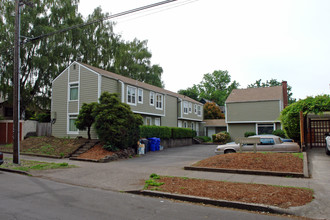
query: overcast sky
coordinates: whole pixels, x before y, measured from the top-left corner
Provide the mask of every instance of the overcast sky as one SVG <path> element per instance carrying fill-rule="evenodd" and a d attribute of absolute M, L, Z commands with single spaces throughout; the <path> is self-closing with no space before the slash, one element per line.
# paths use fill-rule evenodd
<path fill-rule="evenodd" d="M 148 40 L 148 47 L 152 54 L 152 64 L 159 64 L 164 70 L 162 78 L 166 89 L 176 92 L 181 89 L 185 89 L 199 83 L 205 73 L 211 73 L 215 70 L 227 70 L 233 79 L 240 83 L 240 88 L 244 88 L 259 79 L 266 80 L 273 78 L 279 81 L 285 80 L 292 86 L 293 98 L 302 99 L 311 96 L 330 93 L 330 0 L 179 0 L 175 2 L 141 13 L 116 19 L 115 33 L 121 34 L 124 39 L 129 40 L 136 38 L 140 40 Z M 103 12 L 113 14 L 161 1 L 157 0 L 80 0 L 79 11 L 85 17 L 92 12 L 94 8 L 101 6 Z"/>

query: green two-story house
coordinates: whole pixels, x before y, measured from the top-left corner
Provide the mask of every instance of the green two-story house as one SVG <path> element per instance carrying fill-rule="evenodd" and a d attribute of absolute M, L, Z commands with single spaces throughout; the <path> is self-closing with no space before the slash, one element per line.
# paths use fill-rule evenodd
<path fill-rule="evenodd" d="M 234 89 L 228 97 L 225 103 L 226 113 L 227 133 L 228 131 L 233 139 L 240 137 L 244 137 L 244 133 L 248 131 L 254 132 L 257 134 L 271 134 L 274 130 L 282 128 L 279 118 L 282 110 L 286 107 L 288 102 L 287 93 L 287 82 L 283 81 L 281 86 L 258 88 Z"/>
<path fill-rule="evenodd" d="M 85 64 L 78 62 L 74 62 L 69 66 L 52 81 L 52 101 L 51 114 L 53 123 L 52 130 L 53 136 L 60 137 L 73 137 L 80 136 L 87 137 L 87 131 L 80 131 L 76 128 L 74 123 L 81 107 L 83 103 L 97 102 L 101 94 L 106 91 L 112 93 L 118 93 L 122 102 L 128 104 L 133 112 L 141 115 L 145 125 L 149 125 L 190 128 L 199 132 L 200 124 L 203 120 L 203 104 L 185 96 L 142 82 L 126 77 Z M 98 138 L 93 128 L 91 132 L 93 138 Z"/>

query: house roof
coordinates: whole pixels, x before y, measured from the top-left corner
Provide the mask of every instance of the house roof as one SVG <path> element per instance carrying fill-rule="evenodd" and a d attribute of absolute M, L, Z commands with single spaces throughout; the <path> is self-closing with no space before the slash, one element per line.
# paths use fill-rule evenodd
<path fill-rule="evenodd" d="M 98 68 L 90 65 L 79 62 L 78 61 L 79 64 L 84 66 L 104 76 L 109 77 L 114 79 L 119 80 L 127 84 L 142 88 L 156 92 L 173 96 L 180 98 L 184 100 L 198 104 L 203 104 L 187 96 L 182 95 L 165 89 L 152 85 L 136 80 L 117 74 Z"/>
<path fill-rule="evenodd" d="M 282 87 L 283 86 L 275 86 L 273 87 L 265 87 L 255 88 L 239 89 L 235 89 L 231 92 L 226 101 L 226 103 L 244 102 L 261 101 L 283 100 Z"/>
<path fill-rule="evenodd" d="M 205 122 L 204 126 L 207 127 L 226 127 L 227 125 L 225 121 L 225 119 L 208 119 L 203 121 Z"/>

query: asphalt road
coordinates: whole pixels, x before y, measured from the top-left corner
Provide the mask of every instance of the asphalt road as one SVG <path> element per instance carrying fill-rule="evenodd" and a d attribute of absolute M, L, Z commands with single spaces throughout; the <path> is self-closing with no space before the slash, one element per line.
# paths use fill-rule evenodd
<path fill-rule="evenodd" d="M 81 220 L 86 219 L 109 219 L 113 220 L 120 219 L 142 219 L 146 220 L 151 219 L 185 219 L 189 220 L 196 219 L 267 219 L 288 219 L 283 217 L 263 215 L 242 211 L 197 205 L 189 203 L 174 202 L 174 201 L 157 198 L 146 197 L 98 189 L 70 185 L 39 178 L 3 172 L 0 171 L 0 219 L 5 220 L 9 220 L 13 219 L 17 220 L 44 219 L 68 219 L 72 220 L 77 219 Z"/>

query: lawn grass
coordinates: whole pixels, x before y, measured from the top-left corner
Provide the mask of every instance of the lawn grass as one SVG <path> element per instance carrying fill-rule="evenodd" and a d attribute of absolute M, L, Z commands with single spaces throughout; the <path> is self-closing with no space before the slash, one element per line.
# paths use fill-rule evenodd
<path fill-rule="evenodd" d="M 54 169 L 65 168 L 69 168 L 78 167 L 74 165 L 70 165 L 67 163 L 53 163 L 37 161 L 24 160 L 20 160 L 20 164 L 15 164 L 13 163 L 11 158 L 4 158 L 4 162 L 1 166 L 0 164 L 0 168 L 12 169 L 13 170 L 25 171 L 27 172 L 31 170 L 43 170 Z"/>

